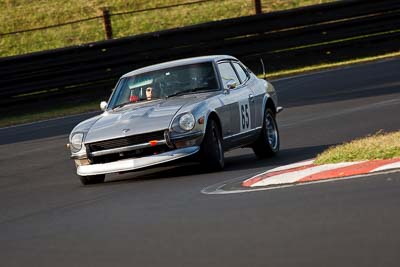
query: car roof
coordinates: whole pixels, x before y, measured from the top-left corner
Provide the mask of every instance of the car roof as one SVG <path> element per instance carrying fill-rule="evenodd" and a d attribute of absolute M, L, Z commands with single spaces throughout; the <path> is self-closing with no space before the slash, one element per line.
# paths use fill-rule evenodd
<path fill-rule="evenodd" d="M 179 66 L 199 63 L 208 62 L 216 62 L 222 60 L 228 60 L 230 59 L 237 60 L 236 58 L 228 55 L 209 55 L 211 56 L 206 56 L 187 58 L 178 60 L 170 61 L 141 68 L 135 70 L 125 74 L 121 77 L 128 77 L 139 74 L 158 70 L 165 69 L 166 68 Z"/>

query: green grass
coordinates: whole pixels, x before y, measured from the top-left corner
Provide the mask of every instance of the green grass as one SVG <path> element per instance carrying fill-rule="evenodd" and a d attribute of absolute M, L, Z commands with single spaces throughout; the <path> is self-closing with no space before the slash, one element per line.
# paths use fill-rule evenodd
<path fill-rule="evenodd" d="M 4 127 L 21 124 L 44 120 L 48 119 L 55 118 L 77 114 L 93 111 L 100 111 L 100 106 L 99 108 L 100 101 L 95 101 L 97 102 L 92 102 L 71 106 L 66 105 L 44 111 L 37 112 L 21 115 L 7 116 L 3 116 L 0 120 L 0 127 Z"/>
<path fill-rule="evenodd" d="M 74 1 L 52 0 L 2 0 L 0 4 L 0 33 L 4 33 L 62 23 L 92 17 L 99 16 L 101 7 L 109 7 L 112 14 L 134 10 L 138 10 L 195 1 L 197 0 L 137 0 L 133 1 L 119 0 L 78 0 Z M 179 7 L 111 17 L 113 29 L 114 39 L 126 36 L 201 23 L 254 14 L 253 0 L 219 0 L 205 3 Z M 101 18 L 95 20 L 43 30 L 12 35 L 0 36 L 0 57 L 8 56 L 74 45 L 103 40 L 104 34 Z M 268 12 L 334 1 L 332 0 L 262 0 L 263 12 Z"/>
<path fill-rule="evenodd" d="M 275 79 L 279 78 L 308 72 L 317 71 L 328 69 L 337 68 L 350 65 L 366 63 L 379 60 L 391 58 L 400 56 L 400 51 L 397 52 L 389 53 L 381 55 L 362 58 L 359 58 L 337 62 L 336 62 L 307 66 L 293 69 L 283 70 L 267 74 L 267 77 L 271 79 L 271 78 Z M 262 78 L 262 75 L 257 75 L 261 78 Z"/>
<path fill-rule="evenodd" d="M 349 162 L 379 159 L 387 159 L 400 157 L 400 131 L 388 133 L 379 132 L 370 136 L 352 141 L 344 144 L 332 147 L 317 156 L 315 163 L 318 164 L 323 164 L 345 162 Z"/>

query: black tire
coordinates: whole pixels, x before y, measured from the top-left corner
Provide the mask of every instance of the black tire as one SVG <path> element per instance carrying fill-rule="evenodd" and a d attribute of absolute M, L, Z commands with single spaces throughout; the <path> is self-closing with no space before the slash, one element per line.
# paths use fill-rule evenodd
<path fill-rule="evenodd" d="M 83 185 L 87 185 L 103 183 L 105 180 L 105 176 L 104 174 L 102 175 L 84 176 L 79 176 L 80 178 L 80 180 Z"/>
<path fill-rule="evenodd" d="M 264 115 L 263 125 L 261 133 L 258 139 L 252 146 L 253 151 L 258 158 L 265 158 L 275 156 L 279 151 L 280 145 L 280 141 L 279 132 L 275 117 L 275 113 L 269 108 L 266 108 Z"/>
<path fill-rule="evenodd" d="M 224 153 L 223 149 L 222 144 L 221 132 L 217 124 L 214 120 L 209 120 L 206 127 L 206 132 L 203 141 L 201 145 L 200 154 L 200 161 L 205 170 L 210 171 L 215 171 L 222 170 L 224 166 Z"/>

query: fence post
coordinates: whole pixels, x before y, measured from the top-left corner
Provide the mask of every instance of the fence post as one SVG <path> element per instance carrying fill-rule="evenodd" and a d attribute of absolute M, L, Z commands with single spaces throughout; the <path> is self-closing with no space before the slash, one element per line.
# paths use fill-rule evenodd
<path fill-rule="evenodd" d="M 106 39 L 112 39 L 112 28 L 110 16 L 109 9 L 106 7 L 101 9 L 102 13 L 103 22 L 105 34 Z"/>
<path fill-rule="evenodd" d="M 261 0 L 254 0 L 255 13 L 258 15 L 258 14 L 262 14 L 262 11 Z"/>

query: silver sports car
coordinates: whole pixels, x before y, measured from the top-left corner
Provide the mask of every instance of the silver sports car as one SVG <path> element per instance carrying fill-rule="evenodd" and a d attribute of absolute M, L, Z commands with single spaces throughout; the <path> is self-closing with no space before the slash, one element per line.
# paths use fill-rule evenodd
<path fill-rule="evenodd" d="M 275 117 L 282 108 L 278 107 L 275 89 L 268 81 L 259 78 L 237 59 L 231 56 L 219 55 L 184 59 L 150 66 L 127 73 L 120 78 L 108 102 L 101 102 L 102 114 L 81 122 L 72 131 L 69 137 L 69 147 L 77 168 L 77 173 L 84 185 L 103 182 L 106 174 L 132 171 L 181 159 L 199 161 L 208 171 L 221 170 L 224 166 L 224 151 L 240 147 L 251 147 L 256 155 L 261 158 L 275 155 L 279 150 L 280 143 L 278 129 Z"/>

